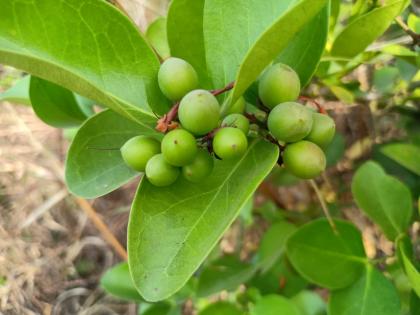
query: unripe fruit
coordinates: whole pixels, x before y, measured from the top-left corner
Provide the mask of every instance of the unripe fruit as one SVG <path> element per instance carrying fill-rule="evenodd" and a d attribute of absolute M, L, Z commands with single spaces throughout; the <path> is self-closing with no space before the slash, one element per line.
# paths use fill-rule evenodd
<path fill-rule="evenodd" d="M 313 113 L 307 108 L 299 103 L 291 102 L 288 102 L 277 105 L 270 113 L 268 119 L 268 127 L 273 136 L 279 141 L 288 142 L 295 142 L 301 140 L 308 135 L 311 130 L 313 122 Z"/>
<path fill-rule="evenodd" d="M 283 155 L 283 159 L 285 167 L 294 175 L 300 178 L 305 179 L 311 179 L 316 177 L 324 171 L 326 167 L 326 158 L 324 152 L 315 144 L 311 142 L 307 141 L 300 141 L 295 143 L 287 145 Z"/>
<path fill-rule="evenodd" d="M 197 153 L 197 147 L 196 140 L 192 134 L 185 130 L 181 129 L 176 129 L 166 134 L 162 141 L 161 146 L 162 153 L 166 161 L 170 164 L 176 166 L 182 166 L 190 164 L 194 159 Z"/>
<path fill-rule="evenodd" d="M 313 113 L 313 123 L 311 131 L 305 139 L 315 143 L 322 148 L 326 148 L 333 138 L 335 134 L 335 123 L 333 119 L 327 115 L 318 113 Z"/>
<path fill-rule="evenodd" d="M 248 144 L 247 138 L 241 130 L 236 128 L 226 127 L 219 130 L 216 134 L 213 140 L 213 149 L 216 155 L 222 159 L 230 160 L 231 159 L 235 159 L 240 157 L 246 152 Z"/>
<path fill-rule="evenodd" d="M 234 127 L 239 129 L 246 135 L 248 134 L 250 125 L 249 121 L 244 115 L 240 114 L 230 114 L 224 118 L 222 122 L 222 126 L 229 127 Z"/>
<path fill-rule="evenodd" d="M 206 90 L 194 90 L 185 96 L 180 103 L 178 114 L 179 119 L 183 127 L 195 135 L 200 136 L 208 133 L 217 127 L 220 119 L 220 107 L 216 97 Z"/>
<path fill-rule="evenodd" d="M 121 148 L 121 152 L 123 159 L 128 166 L 137 171 L 142 172 L 144 171 L 147 163 L 152 157 L 160 152 L 160 147 L 161 145 L 159 141 L 151 137 L 143 136 L 137 136 L 128 140 Z"/>
<path fill-rule="evenodd" d="M 293 101 L 298 98 L 300 91 L 300 81 L 298 76 L 293 69 L 286 65 L 278 63 L 272 66 L 265 71 L 260 79 L 258 90 L 259 96 L 264 105 L 270 108 L 273 108 L 277 105 L 284 102 Z"/>
<path fill-rule="evenodd" d="M 157 154 L 149 160 L 146 166 L 145 174 L 150 183 L 156 186 L 161 187 L 170 185 L 175 182 L 178 177 L 180 173 L 180 169 L 167 163 L 165 159 L 162 154 Z"/>
<path fill-rule="evenodd" d="M 169 99 L 173 101 L 179 101 L 183 97 L 189 92 L 197 88 L 199 83 L 197 74 L 193 67 L 187 62 L 179 58 L 171 57 L 164 61 L 159 70 L 158 75 L 158 83 L 161 90 L 164 95 Z"/>
<path fill-rule="evenodd" d="M 197 183 L 201 181 L 210 175 L 213 169 L 214 163 L 212 156 L 204 149 L 200 149 L 197 154 L 192 163 L 183 167 L 182 172 L 183 176 L 188 180 L 192 182 Z"/>
<path fill-rule="evenodd" d="M 237 113 L 242 114 L 245 110 L 246 105 L 246 101 L 245 101 L 244 97 L 240 97 L 230 108 L 227 113 L 228 114 L 232 114 Z"/>

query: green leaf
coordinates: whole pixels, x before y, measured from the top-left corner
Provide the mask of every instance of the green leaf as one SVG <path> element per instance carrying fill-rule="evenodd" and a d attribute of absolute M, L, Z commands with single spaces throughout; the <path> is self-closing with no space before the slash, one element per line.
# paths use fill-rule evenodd
<path fill-rule="evenodd" d="M 250 49 L 242 62 L 236 77 L 236 82 L 230 102 L 233 104 L 251 85 L 258 77 L 263 70 L 267 66 L 275 59 L 278 54 L 284 50 L 297 33 L 323 9 L 329 0 L 301 0 L 299 3 L 288 10 L 279 18 L 257 39 L 255 43 Z"/>
<path fill-rule="evenodd" d="M 420 315 L 420 297 L 419 297 L 413 292 L 412 291 L 410 298 L 410 315 Z"/>
<path fill-rule="evenodd" d="M 390 240 L 395 240 L 399 234 L 404 233 L 409 226 L 413 211 L 411 194 L 409 189 L 401 182 L 395 178 L 387 175 L 377 163 L 369 161 L 358 169 L 352 181 L 352 192 L 356 202 L 360 208 L 364 211 L 366 215 L 379 225 L 386 236 Z"/>
<path fill-rule="evenodd" d="M 349 287 L 341 290 L 333 291 L 330 298 L 329 305 L 329 315 L 371 315 L 375 314 L 386 315 L 393 315 L 400 314 L 400 301 L 396 290 L 392 283 L 373 267 L 369 265 L 367 265 L 366 271 L 359 280 Z"/>
<path fill-rule="evenodd" d="M 287 254 L 292 264 L 300 274 L 310 281 L 321 286 L 331 289 L 343 288 L 353 283 L 360 275 L 366 262 L 364 250 L 360 232 L 350 222 L 336 220 L 337 233 L 335 233 L 325 219 L 321 219 L 309 223 L 303 226 L 289 237 L 287 244 Z"/>
<path fill-rule="evenodd" d="M 397 242 L 397 248 L 399 252 L 399 256 L 400 258 L 406 274 L 413 289 L 416 294 L 420 297 L 420 273 L 416 268 L 411 261 L 408 256 L 402 240 L 401 240 Z"/>
<path fill-rule="evenodd" d="M 64 87 L 107 106 L 125 116 L 142 124 L 144 118 L 152 115 L 150 108 L 159 113 L 165 112 L 169 106 L 158 88 L 157 73 L 160 65 L 157 57 L 131 21 L 114 7 L 103 0 L 64 0 L 59 2 L 52 0 L 19 2 L 15 1 L 0 0 L 0 62 L 22 69 L 34 75 Z"/>
<path fill-rule="evenodd" d="M 47 124 L 59 128 L 63 128 L 79 126 L 87 117 L 81 109 L 76 99 L 74 94 L 70 91 L 55 84 L 39 78 L 32 76 L 30 83 L 30 97 L 33 109 L 38 117 Z"/>
<path fill-rule="evenodd" d="M 373 41 L 384 33 L 388 29 L 394 18 L 398 15 L 405 0 L 398 0 L 371 11 L 353 20 L 350 24 L 345 27 L 337 37 L 334 42 L 331 49 L 331 56 L 347 58 L 352 58 L 365 50 Z"/>
<path fill-rule="evenodd" d="M 281 222 L 274 223 L 267 231 L 264 235 L 261 241 L 257 255 L 258 259 L 258 263 L 259 267 L 263 273 L 270 269 L 276 262 L 284 251 L 287 239 L 292 233 L 296 231 L 296 227 L 293 225 L 285 221 L 279 221 Z"/>
<path fill-rule="evenodd" d="M 256 267 L 247 263 L 241 262 L 236 256 L 225 256 L 205 267 L 200 275 L 198 284 L 197 293 L 197 297 L 205 297 L 225 290 L 228 291 L 234 291 L 242 284 L 250 280 L 256 271 Z"/>
<path fill-rule="evenodd" d="M 250 312 L 250 315 L 277 315 L 281 314 L 282 315 L 301 315 L 297 307 L 289 300 L 281 296 L 277 295 L 268 295 L 257 301 L 257 302 Z"/>
<path fill-rule="evenodd" d="M 233 304 L 227 302 L 221 301 L 210 305 L 204 309 L 200 312 L 199 311 L 199 315 L 243 315 L 243 313 Z"/>
<path fill-rule="evenodd" d="M 160 57 L 163 59 L 170 57 L 170 52 L 168 43 L 167 32 L 166 28 L 167 24 L 166 18 L 160 17 L 150 24 L 146 32 L 146 37 Z"/>
<path fill-rule="evenodd" d="M 326 305 L 324 301 L 316 292 L 310 291 L 305 290 L 300 292 L 291 299 L 293 303 L 297 306 L 300 312 L 300 315 L 322 315 L 326 313 Z"/>
<path fill-rule="evenodd" d="M 136 289 L 134 285 L 129 272 L 129 268 L 127 262 L 122 263 L 118 264 L 111 268 L 107 270 L 101 278 L 100 282 L 103 289 L 107 292 L 115 296 L 126 300 L 141 301 L 143 300 Z"/>
<path fill-rule="evenodd" d="M 172 307 L 169 303 L 163 302 L 161 303 L 154 304 L 147 308 L 143 313 L 143 311 L 139 314 L 144 315 L 168 315 L 172 314 L 170 313 L 173 308 Z M 144 307 L 143 306 L 143 304 L 141 304 L 140 308 L 140 312 Z"/>
<path fill-rule="evenodd" d="M 258 38 L 273 22 L 277 18 L 283 14 L 291 4 L 298 0 L 286 0 L 282 1 L 274 0 L 267 0 L 263 1 L 253 0 L 232 1 L 218 0 L 205 0 L 204 15 L 203 19 L 204 27 L 204 36 L 206 59 L 209 73 L 215 87 L 219 88 L 224 86 L 234 80 L 242 60 Z"/>
<path fill-rule="evenodd" d="M 412 144 L 404 143 L 397 143 L 391 144 L 386 145 L 381 148 L 381 152 L 391 159 L 419 176 L 420 176 L 420 147 L 416 146 Z"/>
<path fill-rule="evenodd" d="M 129 262 L 134 281 L 141 294 L 146 300 L 155 301 L 167 298 L 181 288 L 210 252 L 220 238 L 239 213 L 240 209 L 244 205 L 276 163 L 279 153 L 277 147 L 267 142 L 261 141 L 253 141 L 250 145 L 245 155 L 238 161 L 225 162 L 216 162 L 213 174 L 202 183 L 198 184 L 191 183 L 181 178 L 172 186 L 164 188 L 159 188 L 152 185 L 146 180 L 142 180 L 132 207 L 128 230 L 128 240 Z"/>
<path fill-rule="evenodd" d="M 168 40 L 172 56 L 184 59 L 190 63 L 195 69 L 199 75 L 200 85 L 205 88 L 212 88 L 207 69 L 204 44 L 203 23 L 204 6 L 205 0 L 172 0 L 169 10 L 167 20 L 167 26 Z"/>
<path fill-rule="evenodd" d="M 319 14 L 308 23 L 306 25 L 295 37 L 281 53 L 277 58 L 276 62 L 285 63 L 294 69 L 299 75 L 302 87 L 308 84 L 318 65 L 324 50 L 327 39 L 328 32 L 329 12 L 329 5 L 326 5 Z"/>
<path fill-rule="evenodd" d="M 112 111 L 108 110 L 100 113 L 92 117 L 85 122 L 78 131 L 69 149 L 66 165 L 66 182 L 70 191 L 76 195 L 86 198 L 95 198 L 110 192 L 114 190 L 138 175 L 139 174 L 127 167 L 122 158 L 119 148 L 130 138 L 139 135 L 149 135 L 158 137 L 161 135 L 152 130 L 125 118 Z"/>
<path fill-rule="evenodd" d="M 13 103 L 17 103 L 30 106 L 31 104 L 29 96 L 29 87 L 30 77 L 31 76 L 27 75 L 16 81 L 14 85 L 7 90 L 5 91 L 0 93 L 0 102 L 5 101 L 11 102 Z"/>
<path fill-rule="evenodd" d="M 303 290 L 308 286 L 308 282 L 297 273 L 285 256 L 281 256 L 279 260 L 274 264 L 272 268 L 265 273 L 259 273 L 247 284 L 258 289 L 263 295 L 272 294 L 280 294 L 286 297 L 291 297 Z"/>
<path fill-rule="evenodd" d="M 353 93 L 341 86 L 329 86 L 330 89 L 333 94 L 341 101 L 347 104 L 354 104 L 355 98 L 355 97 L 353 94 Z"/>

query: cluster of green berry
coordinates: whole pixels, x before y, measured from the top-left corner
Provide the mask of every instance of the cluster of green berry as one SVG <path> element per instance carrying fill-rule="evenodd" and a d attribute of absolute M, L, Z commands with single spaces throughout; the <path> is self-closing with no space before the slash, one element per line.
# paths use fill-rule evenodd
<path fill-rule="evenodd" d="M 169 186 L 182 174 L 190 182 L 200 182 L 212 173 L 215 158 L 226 160 L 237 159 L 244 155 L 248 146 L 248 136 L 250 129 L 250 121 L 258 122 L 254 116 L 245 112 L 246 104 L 244 98 L 240 98 L 231 108 L 225 117 L 222 117 L 221 107 L 216 96 L 232 88 L 233 84 L 222 90 L 210 91 L 198 89 L 199 82 L 196 71 L 188 62 L 178 58 L 169 58 L 162 64 L 158 74 L 158 83 L 163 94 L 175 104 L 169 112 L 159 120 L 157 129 L 166 133 L 161 142 L 149 136 L 138 136 L 127 141 L 121 149 L 123 160 L 134 170 L 144 172 L 148 180 L 155 186 Z M 295 175 L 302 178 L 313 178 L 325 169 L 325 156 L 321 148 L 327 145 L 334 135 L 335 127 L 333 120 L 326 115 L 319 114 L 298 103 L 292 102 L 298 98 L 300 91 L 300 83 L 297 74 L 289 67 L 282 64 L 275 64 L 265 71 L 259 82 L 259 97 L 268 115 L 258 124 L 263 126 L 261 134 L 267 133 L 282 148 L 286 144 L 283 154 L 284 165 Z"/>
<path fill-rule="evenodd" d="M 324 113 L 315 112 L 313 109 L 296 102 L 300 93 L 300 81 L 298 76 L 294 70 L 287 66 L 282 64 L 275 64 L 266 70 L 263 74 L 259 82 L 259 97 L 264 105 L 270 110 L 267 123 L 268 129 L 278 142 L 285 145 L 284 151 L 282 156 L 284 165 L 291 173 L 300 178 L 307 179 L 311 179 L 318 176 L 326 168 L 326 158 L 323 150 L 333 139 L 335 132 L 335 124 L 334 120 Z"/>

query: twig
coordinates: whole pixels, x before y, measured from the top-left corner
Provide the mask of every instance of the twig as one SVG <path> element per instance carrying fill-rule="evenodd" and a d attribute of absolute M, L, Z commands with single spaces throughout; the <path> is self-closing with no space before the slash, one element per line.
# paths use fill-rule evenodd
<path fill-rule="evenodd" d="M 420 41 L 420 34 L 417 33 L 410 29 L 408 25 L 403 21 L 401 17 L 396 17 L 395 20 L 398 25 L 403 29 L 403 31 L 411 37 L 413 41 L 413 45 L 419 45 Z"/>
<path fill-rule="evenodd" d="M 98 215 L 94 208 L 93 208 L 87 200 L 80 198 L 76 197 L 75 199 L 79 206 L 81 207 L 91 220 L 99 231 L 100 231 L 105 240 L 115 249 L 118 254 L 122 259 L 127 260 L 128 258 L 127 252 L 125 250 L 116 238 L 108 228 L 103 221 Z"/>
<path fill-rule="evenodd" d="M 223 88 L 219 89 L 213 90 L 210 92 L 215 96 L 217 96 L 222 94 L 232 89 L 233 89 L 235 82 L 233 81 Z"/>
<path fill-rule="evenodd" d="M 309 181 L 316 194 L 319 201 L 322 209 L 330 225 L 334 232 L 334 233 L 338 234 L 338 231 L 336 226 L 333 220 L 328 208 L 316 182 L 313 179 L 309 180 Z"/>

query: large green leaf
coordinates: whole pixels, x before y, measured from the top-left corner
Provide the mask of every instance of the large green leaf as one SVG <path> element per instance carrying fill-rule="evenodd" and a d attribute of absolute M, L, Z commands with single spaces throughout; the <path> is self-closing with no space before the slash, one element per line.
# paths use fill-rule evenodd
<path fill-rule="evenodd" d="M 77 102 L 75 95 L 70 91 L 55 84 L 39 78 L 32 76 L 30 83 L 30 97 L 32 106 L 36 114 L 41 120 L 50 125 L 55 127 L 62 128 L 79 126 L 87 117 Z"/>
<path fill-rule="evenodd" d="M 251 315 L 300 315 L 299 309 L 289 300 L 281 296 L 277 295 L 268 295 L 257 301 L 257 303 L 252 308 L 250 312 Z"/>
<path fill-rule="evenodd" d="M 243 313 L 233 304 L 226 302 L 222 301 L 214 303 L 208 306 L 200 312 L 199 311 L 199 315 L 243 315 Z"/>
<path fill-rule="evenodd" d="M 305 25 L 309 22 L 328 4 L 328 0 L 301 0 L 298 4 L 289 9 L 279 18 L 257 39 L 255 43 L 250 49 L 242 62 L 236 77 L 236 82 L 231 99 L 231 103 L 235 102 L 252 84 L 256 80 L 260 74 L 276 57 L 279 53 L 283 51 L 293 39 L 296 34 L 303 29 Z M 294 52 L 297 54 L 302 52 Z"/>
<path fill-rule="evenodd" d="M 381 152 L 393 160 L 414 173 L 420 176 L 420 147 L 412 144 L 404 143 L 397 143 L 393 144 L 387 144 L 381 148 Z"/>
<path fill-rule="evenodd" d="M 292 67 L 299 75 L 302 86 L 308 84 L 318 65 L 324 50 L 327 39 L 329 20 L 329 5 L 326 5 L 322 11 L 305 26 L 295 37 L 281 53 L 276 59 L 276 61 L 284 63 Z"/>
<path fill-rule="evenodd" d="M 329 315 L 372 315 L 376 314 L 385 315 L 395 315 L 400 314 L 400 302 L 397 291 L 391 282 L 387 279 L 378 271 L 368 264 L 366 270 L 359 280 L 349 287 L 341 290 L 333 291 L 330 298 L 329 305 Z"/>
<path fill-rule="evenodd" d="M 206 58 L 209 73 L 215 87 L 222 87 L 234 80 L 238 71 L 241 62 L 250 48 L 258 38 L 273 22 L 277 18 L 283 14 L 291 4 L 299 0 L 286 0 L 282 1 L 274 0 L 267 0 L 263 1 L 257 0 L 228 1 L 222 0 L 206 0 L 204 10 L 204 35 Z"/>
<path fill-rule="evenodd" d="M 373 10 L 355 19 L 348 25 L 347 25 L 337 37 L 334 42 L 331 51 L 331 55 L 335 57 L 350 58 L 354 57 L 365 50 L 373 41 L 385 32 L 394 19 L 399 13 L 406 0 L 398 0 L 396 1 L 389 1 L 389 4 L 385 5 L 384 6 Z"/>
<path fill-rule="evenodd" d="M 105 274 L 101 278 L 100 282 L 103 289 L 109 293 L 117 297 L 128 300 L 138 301 L 142 301 L 142 299 L 135 287 L 131 278 L 129 271 L 128 265 L 125 261 L 107 270 Z"/>
<path fill-rule="evenodd" d="M 274 223 L 267 231 L 264 235 L 261 241 L 257 255 L 258 259 L 258 264 L 261 269 L 263 273 L 270 269 L 276 262 L 279 258 L 281 254 L 285 251 L 285 247 L 287 239 L 296 229 L 295 226 L 285 221 L 279 221 L 281 222 Z"/>
<path fill-rule="evenodd" d="M 94 198 L 105 194 L 117 188 L 137 176 L 139 174 L 127 167 L 122 158 L 119 148 L 129 139 L 134 136 L 141 135 L 152 135 L 158 137 L 161 135 L 152 130 L 125 118 L 110 110 L 106 110 L 92 117 L 85 122 L 78 131 L 70 147 L 67 158 L 66 167 L 66 182 L 71 192 L 79 196 L 86 198 Z"/>
<path fill-rule="evenodd" d="M 170 52 L 168 44 L 167 33 L 167 22 L 166 18 L 160 17 L 150 24 L 146 32 L 146 36 L 148 40 L 159 55 L 162 59 L 166 59 L 170 56 Z"/>
<path fill-rule="evenodd" d="M 0 93 L 0 102 L 5 101 L 22 104 L 25 105 L 31 105 L 29 95 L 29 89 L 30 77 L 31 76 L 27 75 L 16 81 L 14 85 L 7 90 L 3 92 Z"/>
<path fill-rule="evenodd" d="M 172 0 L 169 10 L 167 21 L 167 32 L 171 55 L 188 61 L 195 69 L 199 75 L 200 85 L 205 88 L 210 88 L 211 84 L 207 69 L 204 44 L 203 25 L 204 4 L 206 0 Z"/>
<path fill-rule="evenodd" d="M 63 0 L 59 2 L 55 0 L 32 1 L 0 0 L 0 63 L 8 64 L 69 89 L 109 107 L 141 124 L 145 116 L 151 116 L 149 105 L 156 112 L 164 112 L 167 108 L 167 103 L 158 89 L 157 76 L 159 60 L 131 21 L 115 8 L 103 0 Z"/>
<path fill-rule="evenodd" d="M 246 282 L 253 276 L 256 271 L 256 267 L 250 264 L 242 262 L 235 256 L 226 256 L 213 262 L 204 268 L 200 275 L 197 290 L 197 297 L 205 297 L 217 293 L 224 290 L 229 291 L 233 291 Z"/>
<path fill-rule="evenodd" d="M 289 237 L 287 244 L 287 254 L 291 262 L 298 272 L 310 281 L 321 286 L 331 289 L 343 288 L 353 283 L 360 275 L 367 260 L 365 256 L 363 245 L 360 232 L 351 223 L 344 221 L 335 221 L 337 232 L 334 231 L 325 219 L 321 219 L 307 224 L 302 227 Z"/>
<path fill-rule="evenodd" d="M 392 176 L 388 176 L 380 166 L 376 162 L 369 161 L 358 169 L 352 181 L 352 189 L 353 195 L 359 207 L 377 224 L 378 224 L 389 240 L 395 240 L 399 234 L 404 233 L 409 226 L 413 211 L 412 200 L 410 190 L 401 182 Z"/>
<path fill-rule="evenodd" d="M 147 300 L 154 301 L 166 298 L 180 289 L 199 266 L 238 214 L 241 208 L 276 163 L 279 154 L 277 147 L 267 142 L 254 140 L 250 145 L 245 155 L 238 161 L 225 162 L 217 161 L 212 175 L 200 184 L 193 184 L 180 177 L 174 185 L 164 188 L 159 188 L 150 184 L 147 180 L 143 180 L 139 188 L 132 207 L 128 230 L 128 240 L 129 262 L 134 281 L 142 296 Z"/>
<path fill-rule="evenodd" d="M 397 248 L 399 252 L 399 256 L 401 260 L 401 262 L 404 267 L 405 272 L 413 289 L 416 294 L 420 297 L 420 273 L 413 264 L 407 254 L 407 252 L 402 241 L 403 240 L 401 240 L 397 242 Z"/>

